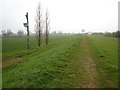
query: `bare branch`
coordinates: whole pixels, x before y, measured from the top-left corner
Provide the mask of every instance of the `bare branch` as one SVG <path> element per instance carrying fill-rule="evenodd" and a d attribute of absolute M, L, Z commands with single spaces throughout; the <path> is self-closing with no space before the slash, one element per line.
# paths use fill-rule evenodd
<path fill-rule="evenodd" d="M 41 39 L 43 26 L 42 19 L 42 13 L 41 4 L 39 3 L 37 8 L 36 11 L 36 15 L 35 19 L 36 25 L 35 23 L 35 28 L 36 36 L 38 37 L 37 41 L 38 39 L 38 43 L 39 47 L 41 44 Z"/>

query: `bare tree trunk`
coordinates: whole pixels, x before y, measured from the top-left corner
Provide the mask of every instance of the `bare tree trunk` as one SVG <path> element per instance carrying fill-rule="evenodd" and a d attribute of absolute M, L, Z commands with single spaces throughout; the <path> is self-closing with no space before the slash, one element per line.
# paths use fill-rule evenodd
<path fill-rule="evenodd" d="M 48 21 L 48 13 L 46 9 L 46 36 L 45 34 L 46 38 L 46 46 L 48 43 L 48 38 L 49 34 L 48 27 L 49 22 Z"/>
<path fill-rule="evenodd" d="M 41 44 L 41 40 L 42 34 L 41 36 L 42 32 L 42 15 L 41 6 L 39 2 L 36 14 L 36 21 L 35 19 L 36 24 L 35 28 L 36 32 L 36 36 L 38 37 L 38 45 L 40 48 Z"/>
<path fill-rule="evenodd" d="M 48 27 L 47 20 L 48 18 L 46 16 L 46 46 L 48 43 Z"/>
<path fill-rule="evenodd" d="M 39 24 L 39 40 L 38 44 L 39 42 L 39 48 L 41 44 L 41 37 L 40 26 L 40 22 Z"/>

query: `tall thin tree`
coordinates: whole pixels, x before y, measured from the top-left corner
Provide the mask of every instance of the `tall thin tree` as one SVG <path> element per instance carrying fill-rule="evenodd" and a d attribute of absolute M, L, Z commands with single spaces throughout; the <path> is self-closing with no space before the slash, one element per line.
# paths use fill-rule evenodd
<path fill-rule="evenodd" d="M 36 24 L 35 27 L 36 35 L 38 39 L 37 38 L 38 42 L 38 44 L 39 48 L 41 44 L 42 30 L 43 27 L 42 22 L 42 15 L 41 4 L 39 2 L 36 12 L 36 16 L 35 20 Z"/>
<path fill-rule="evenodd" d="M 46 46 L 48 44 L 49 32 L 50 29 L 49 24 L 50 22 L 48 14 L 48 10 L 46 10 L 46 27 L 45 34 Z"/>

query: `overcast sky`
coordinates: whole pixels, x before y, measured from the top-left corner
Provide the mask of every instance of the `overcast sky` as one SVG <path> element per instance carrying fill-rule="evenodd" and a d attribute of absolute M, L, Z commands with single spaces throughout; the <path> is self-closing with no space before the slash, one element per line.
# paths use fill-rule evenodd
<path fill-rule="evenodd" d="M 1 30 L 5 30 L 10 29 L 14 32 L 16 32 L 19 30 L 23 30 L 26 32 L 25 27 L 24 29 L 23 23 L 27 21 L 26 20 L 25 15 L 27 11 L 29 14 L 29 19 L 30 31 L 34 32 L 35 19 L 36 9 L 38 5 L 39 2 L 41 2 L 42 12 L 43 10 L 43 16 L 44 16 L 46 8 L 48 8 L 50 20 L 51 33 L 53 31 L 60 31 L 58 30 L 65 32 L 81 32 L 82 29 L 85 29 L 87 33 L 88 32 L 90 31 L 95 32 L 103 32 L 107 31 L 109 32 L 116 31 L 118 28 L 118 1 L 120 0 L 0 0 L 0 24 L 1 22 L 0 28 Z"/>

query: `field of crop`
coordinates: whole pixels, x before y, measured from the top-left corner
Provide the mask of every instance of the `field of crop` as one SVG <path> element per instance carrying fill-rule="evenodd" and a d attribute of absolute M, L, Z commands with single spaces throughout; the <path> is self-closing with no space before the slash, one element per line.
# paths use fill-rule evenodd
<path fill-rule="evenodd" d="M 58 35 L 54 36 L 50 36 L 48 45 L 45 45 L 45 42 L 43 38 L 41 47 L 37 46 L 36 38 L 31 36 L 30 41 L 31 39 L 30 44 L 31 50 L 27 51 L 26 41 L 25 37 L 11 38 L 3 38 L 3 63 L 2 61 L 3 67 L 3 78 L 2 76 L 3 82 L 2 81 L 3 88 L 36 88 L 34 87 L 41 88 L 64 88 L 69 87 L 69 88 L 73 87 L 74 88 L 78 87 L 83 88 L 117 88 L 118 86 L 118 42 L 117 38 L 107 37 L 103 36 L 87 35 Z"/>

